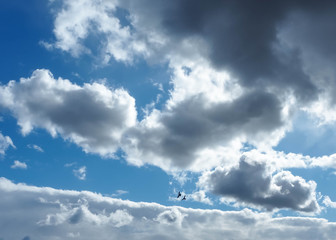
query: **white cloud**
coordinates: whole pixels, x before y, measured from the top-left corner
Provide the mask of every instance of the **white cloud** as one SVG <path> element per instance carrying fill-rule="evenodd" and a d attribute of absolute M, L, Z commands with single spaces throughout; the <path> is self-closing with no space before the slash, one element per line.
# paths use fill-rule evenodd
<path fill-rule="evenodd" d="M 124 195 L 128 193 L 128 191 L 124 190 L 116 190 L 115 193 L 114 193 L 109 196 L 114 197 L 118 197 L 122 195 Z"/>
<path fill-rule="evenodd" d="M 168 207 L 154 203 L 135 202 L 105 197 L 95 193 L 60 190 L 30 186 L 22 184 L 15 184 L 4 178 L 0 178 L 0 194 L 7 197 L 0 198 L 0 225 L 6 224 L 6 228 L 2 229 L 0 237 L 6 239 L 23 239 L 26 235 L 31 239 L 41 240 L 46 239 L 72 239 L 76 237 L 84 240 L 89 239 L 132 239 L 136 240 L 159 239 L 193 239 L 197 240 L 210 239 L 223 239 L 223 235 L 229 239 L 272 239 L 276 240 L 285 239 L 329 240 L 334 239 L 334 233 L 336 229 L 336 223 L 320 218 L 300 217 L 273 217 L 267 213 L 259 213 L 246 209 L 238 211 L 204 210 L 179 207 L 174 206 Z"/>
<path fill-rule="evenodd" d="M 325 196 L 323 200 L 323 204 L 327 207 L 334 208 L 336 208 L 336 202 L 333 202 L 330 198 L 329 196 Z"/>
<path fill-rule="evenodd" d="M 0 105 L 9 109 L 17 119 L 21 128 L 22 134 L 26 135 L 32 131 L 34 127 L 46 129 L 53 137 L 59 135 L 66 139 L 71 141 L 82 147 L 85 152 L 90 152 L 97 153 L 103 156 L 112 156 L 118 147 L 121 136 L 126 129 L 135 125 L 137 113 L 135 107 L 135 100 L 123 89 L 110 89 L 102 84 L 94 82 L 93 84 L 85 83 L 82 87 L 74 84 L 67 80 L 61 78 L 55 79 L 49 70 L 42 69 L 40 70 L 35 70 L 30 78 L 21 78 L 19 82 L 11 81 L 6 85 L 0 87 Z"/>
<path fill-rule="evenodd" d="M 73 172 L 76 177 L 81 180 L 85 180 L 86 178 L 86 166 L 83 166 L 77 169 L 74 169 Z"/>
<path fill-rule="evenodd" d="M 143 42 L 138 40 L 129 26 L 123 26 L 119 19 L 115 17 L 117 9 L 117 1 L 78 0 L 76 1 L 68 0 L 64 0 L 61 10 L 56 15 L 54 26 L 54 33 L 57 41 L 53 44 L 41 42 L 47 49 L 57 48 L 69 52 L 76 57 L 82 54 L 96 52 L 101 56 L 103 62 L 108 63 L 112 57 L 117 61 L 131 63 L 136 55 L 146 55 L 146 46 Z M 93 39 L 99 35 L 99 41 L 95 41 L 96 48 L 92 49 L 85 46 L 86 40 L 91 37 Z"/>
<path fill-rule="evenodd" d="M 193 200 L 194 201 L 204 203 L 209 205 L 213 205 L 213 203 L 210 198 L 207 197 L 205 191 L 201 190 L 194 192 L 191 194 L 186 195 L 188 200 L 189 198 Z"/>
<path fill-rule="evenodd" d="M 40 146 L 33 144 L 28 144 L 27 147 L 33 149 L 34 149 L 39 152 L 44 152 L 44 151 Z"/>
<path fill-rule="evenodd" d="M 0 133 L 0 155 L 4 155 L 6 150 L 7 150 L 9 146 L 10 147 L 16 148 L 11 139 L 9 136 L 3 136 L 1 132 Z"/>
<path fill-rule="evenodd" d="M 15 160 L 13 166 L 12 164 L 11 168 L 16 169 L 27 169 L 27 164 L 23 162 L 21 162 L 17 160 Z"/>
<path fill-rule="evenodd" d="M 78 163 L 76 162 L 70 162 L 72 163 L 67 163 L 63 166 L 66 167 L 71 167 L 76 165 Z"/>

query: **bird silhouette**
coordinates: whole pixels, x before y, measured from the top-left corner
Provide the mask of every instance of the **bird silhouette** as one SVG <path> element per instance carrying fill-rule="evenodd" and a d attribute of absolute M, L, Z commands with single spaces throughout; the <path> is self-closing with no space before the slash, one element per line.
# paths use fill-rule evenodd
<path fill-rule="evenodd" d="M 184 195 L 184 198 L 183 196 L 182 200 L 186 200 L 186 195 Z"/>
<path fill-rule="evenodd" d="M 181 192 L 178 192 L 178 194 L 177 198 L 179 198 L 181 196 Z"/>

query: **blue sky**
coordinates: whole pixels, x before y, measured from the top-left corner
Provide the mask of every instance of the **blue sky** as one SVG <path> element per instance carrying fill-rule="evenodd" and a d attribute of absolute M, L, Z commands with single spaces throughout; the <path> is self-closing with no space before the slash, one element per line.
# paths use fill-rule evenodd
<path fill-rule="evenodd" d="M 336 30 L 332 23 L 335 17 L 336 5 L 331 1 L 275 1 L 273 5 L 259 1 L 215 1 L 207 3 L 200 1 L 118 1 L 78 0 L 22 1 L 0 2 L 0 82 L 0 192 L 8 196 L 0 201 L 0 208 L 6 209 L 6 214 L 0 217 L 0 229 L 8 224 L 0 239 L 43 239 L 47 236 L 63 239 L 110 239 L 98 230 L 113 227 L 112 236 L 133 239 L 171 239 L 170 228 L 186 240 L 195 235 L 219 240 L 222 234 L 231 234 L 233 239 L 246 239 L 246 228 L 257 239 L 292 237 L 300 239 L 331 239 L 336 225 L 336 194 L 332 185 L 336 180 L 335 129 L 336 113 L 334 93 L 336 79 L 334 67 Z M 218 219 L 225 221 L 234 215 L 239 224 L 228 221 L 224 227 L 218 223 Z M 187 197 L 186 202 L 176 198 L 179 190 Z M 27 227 L 19 227 L 13 219 L 18 219 Z M 25 206 L 38 209 L 32 215 Z M 298 226 L 295 230 L 289 231 L 291 225 Z M 193 234 L 195 226 L 202 226 Z"/>

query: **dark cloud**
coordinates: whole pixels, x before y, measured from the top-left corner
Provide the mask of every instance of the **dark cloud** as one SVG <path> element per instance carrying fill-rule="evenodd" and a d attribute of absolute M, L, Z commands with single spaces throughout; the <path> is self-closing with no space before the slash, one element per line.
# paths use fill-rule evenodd
<path fill-rule="evenodd" d="M 316 16 L 333 15 L 336 5 L 334 1 L 309 1 L 299 0 L 295 1 L 283 0 L 268 1 L 258 0 L 247 1 L 241 0 L 224 0 L 203 1 L 199 0 L 161 1 L 144 0 L 142 1 L 133 1 L 127 6 L 132 14 L 136 16 L 137 22 L 143 28 L 148 26 L 153 28 L 153 24 L 149 23 L 149 18 L 154 18 L 158 25 L 156 30 L 163 33 L 174 42 L 178 43 L 182 40 L 191 37 L 199 37 L 206 41 L 209 52 L 207 56 L 214 67 L 227 70 L 239 79 L 242 84 L 247 87 L 277 87 L 294 90 L 298 98 L 303 102 L 317 98 L 318 89 L 311 76 L 307 75 L 303 68 L 300 50 L 296 48 L 292 49 L 284 48 L 279 44 L 278 37 L 279 30 L 287 20 L 290 14 L 296 11 L 312 13 L 311 19 L 317 19 Z M 320 35 L 314 36 L 314 32 L 309 32 L 308 37 L 325 39 L 329 39 L 329 30 L 324 27 Z M 333 48 L 333 41 L 324 40 L 318 44 L 328 49 Z M 332 49 L 334 54 L 336 49 Z"/>
<path fill-rule="evenodd" d="M 207 173 L 199 183 L 215 194 L 226 197 L 230 197 L 243 203 L 250 204 L 270 210 L 284 208 L 288 208 L 299 211 L 306 212 L 316 212 L 320 210 L 315 195 L 315 182 L 307 182 L 302 178 L 294 176 L 289 171 L 282 171 L 274 175 L 265 163 L 251 163 L 247 161 L 245 157 L 242 157 L 238 166 L 230 169 L 223 169 L 219 168 L 210 173 Z"/>
<path fill-rule="evenodd" d="M 233 140 L 240 137 L 256 136 L 271 132 L 280 127 L 284 124 L 281 114 L 281 105 L 277 97 L 271 94 L 260 91 L 252 91 L 231 102 L 209 103 L 207 99 L 202 94 L 190 97 L 168 110 L 161 113 L 158 123 L 159 127 L 155 128 L 142 125 L 132 129 L 126 133 L 125 142 L 129 139 L 138 139 L 136 148 L 144 152 L 144 159 L 146 154 L 152 154 L 170 159 L 172 165 L 183 168 L 191 165 L 195 160 L 197 152 L 207 147 L 215 147 Z M 132 149 L 128 149 L 127 153 L 131 153 Z"/>
<path fill-rule="evenodd" d="M 336 103 L 335 91 L 336 73 L 334 66 L 334 62 L 336 61 L 336 49 L 335 45 L 336 37 L 336 28 L 334 24 L 336 20 L 334 2 L 328 9 L 324 10 L 324 14 L 318 14 L 314 11 L 303 11 L 298 10 L 293 12 L 284 23 L 278 34 L 279 40 L 291 48 L 298 49 L 305 70 L 312 78 L 314 82 L 322 93 L 326 94 L 326 100 L 325 104 L 329 102 L 329 106 L 325 108 L 334 108 L 334 104 Z"/>

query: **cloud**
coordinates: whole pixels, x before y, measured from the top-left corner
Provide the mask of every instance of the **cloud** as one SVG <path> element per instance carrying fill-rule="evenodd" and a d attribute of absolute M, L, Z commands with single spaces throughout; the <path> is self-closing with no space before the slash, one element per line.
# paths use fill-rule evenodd
<path fill-rule="evenodd" d="M 313 48 L 324 57 L 334 51 L 332 41 L 335 35 L 331 23 L 334 17 L 331 9 L 335 9 L 334 1 L 324 1 L 320 2 L 310 1 L 274 1 L 260 4 L 260 0 L 248 1 L 213 1 L 209 2 L 184 0 L 180 1 L 162 1 L 145 0 L 141 1 L 123 1 L 122 6 L 129 10 L 133 26 L 137 30 L 141 32 L 154 32 L 167 38 L 164 43 L 166 48 L 170 55 L 176 54 L 173 47 L 168 44 L 172 42 L 182 45 L 184 41 L 197 38 L 205 47 L 193 49 L 199 52 L 209 60 L 215 69 L 225 69 L 237 78 L 242 85 L 249 88 L 263 88 L 274 87 L 286 90 L 293 90 L 300 101 L 316 100 L 318 89 L 317 83 L 306 70 L 302 52 L 309 51 L 309 46 L 318 46 Z M 292 34 L 293 38 L 285 38 L 289 41 L 301 48 L 285 46 L 280 33 L 289 28 L 297 32 Z M 298 24 L 291 24 L 295 16 L 306 16 Z M 321 41 L 315 36 L 324 36 Z"/>
<path fill-rule="evenodd" d="M 44 151 L 40 146 L 33 144 L 28 144 L 27 147 L 33 149 L 34 149 L 39 152 L 44 152 Z"/>
<path fill-rule="evenodd" d="M 246 205 L 264 208 L 268 210 L 287 208 L 298 211 L 305 212 L 319 212 L 320 208 L 317 202 L 315 189 L 317 184 L 312 181 L 306 181 L 300 177 L 292 175 L 289 171 L 281 171 L 274 173 L 274 171 L 267 163 L 257 162 L 252 162 L 243 156 L 240 160 L 239 165 L 231 168 L 224 168 L 218 167 L 214 170 L 203 174 L 198 183 L 201 188 L 223 197 L 223 202 L 237 201 L 237 206 L 241 203 Z"/>
<path fill-rule="evenodd" d="M 333 202 L 330 198 L 329 196 L 325 196 L 323 200 L 323 204 L 327 207 L 332 208 L 336 208 L 336 202 Z"/>
<path fill-rule="evenodd" d="M 6 150 L 7 150 L 9 146 L 10 147 L 16 148 L 11 139 L 9 136 L 3 136 L 1 132 L 0 133 L 0 155 L 4 155 Z"/>
<path fill-rule="evenodd" d="M 70 162 L 72 163 L 67 163 L 63 166 L 66 167 L 68 167 L 66 168 L 74 166 L 78 163 L 76 162 Z"/>
<path fill-rule="evenodd" d="M 2 229 L 0 238 L 9 239 L 22 239 L 27 236 L 31 239 L 45 239 L 50 238 L 71 239 L 76 236 L 85 239 L 133 239 L 137 240 L 152 239 L 206 239 L 221 239 L 225 236 L 231 239 L 291 239 L 316 239 L 329 240 L 333 239 L 336 228 L 336 224 L 321 218 L 297 217 L 273 217 L 268 213 L 259 213 L 246 209 L 239 211 L 206 210 L 186 208 L 174 206 L 169 207 L 153 203 L 135 202 L 104 197 L 96 193 L 60 190 L 16 184 L 4 178 L 0 178 L 0 194 L 5 197 L 0 198 L 0 224 L 6 224 L 6 228 Z"/>
<path fill-rule="evenodd" d="M 99 111 L 99 119 L 88 119 L 84 123 L 98 122 L 104 125 L 91 132 L 73 126 L 69 127 L 52 120 L 49 125 L 57 125 L 57 129 L 42 126 L 50 131 L 51 129 L 81 146 L 86 152 L 95 152 L 105 156 L 111 154 L 120 146 L 119 140 L 129 162 L 136 165 L 151 164 L 158 166 L 167 171 L 186 169 L 194 171 L 209 169 L 229 160 L 231 156 L 224 158 L 233 151 L 236 156 L 243 144 L 248 143 L 258 148 L 269 148 L 275 146 L 290 127 L 291 118 L 294 112 L 301 108 L 312 110 L 311 106 L 329 101 L 329 95 L 325 91 L 331 82 L 320 80 L 323 74 L 318 72 L 314 64 L 307 60 L 312 53 L 322 59 L 333 49 L 330 41 L 315 40 L 319 46 L 314 48 L 314 37 L 317 32 L 326 37 L 333 28 L 329 26 L 319 30 L 332 15 L 329 9 L 335 6 L 331 1 L 316 2 L 312 1 L 277 1 L 260 5 L 258 0 L 248 1 L 213 1 L 208 3 L 187 0 L 166 2 L 149 0 L 129 1 L 64 0 L 61 5 L 51 5 L 55 10 L 54 29 L 55 41 L 51 46 L 70 52 L 74 57 L 86 53 L 101 56 L 104 62 L 108 63 L 111 58 L 121 62 L 130 63 L 139 56 L 150 62 L 167 62 L 171 72 L 172 87 L 169 98 L 162 110 L 155 109 L 148 111 L 144 119 L 138 124 L 134 123 L 119 127 L 112 115 L 106 116 Z M 123 112 L 117 104 L 113 116 L 122 116 L 118 124 L 136 114 L 131 102 L 128 110 Z M 116 125 L 113 132 L 107 136 L 104 117 Z M 304 32 L 297 31 L 297 27 L 290 24 L 297 19 Z M 99 37 L 97 49 L 89 43 Z M 308 22 L 312 22 L 314 27 L 310 30 Z M 122 129 L 119 134 L 115 134 L 116 129 Z"/>
<path fill-rule="evenodd" d="M 93 84 L 85 83 L 82 87 L 74 84 L 67 80 L 61 78 L 55 79 L 49 70 L 42 69 L 40 70 L 35 70 L 30 78 L 21 78 L 19 82 L 11 81 L 6 85 L 0 87 L 0 106 L 8 108 L 17 119 L 21 128 L 21 132 L 25 135 L 29 133 L 35 128 L 44 128 L 54 137 L 59 135 L 66 139 L 71 141 L 82 147 L 85 152 L 90 152 L 97 153 L 103 156 L 112 156 L 118 147 L 121 136 L 126 129 L 132 126 L 136 123 L 136 119 L 135 100 L 123 89 L 110 89 L 102 84 L 94 82 Z"/>
<path fill-rule="evenodd" d="M 292 12 L 279 30 L 278 37 L 281 44 L 288 48 L 295 49 L 299 52 L 303 67 L 314 83 L 318 88 L 320 94 L 318 99 L 311 106 L 306 106 L 305 110 L 319 118 L 322 123 L 332 123 L 336 120 L 335 107 L 335 97 L 334 93 L 335 89 L 335 69 L 332 63 L 336 60 L 335 55 L 335 50 L 332 46 L 336 39 L 336 31 L 332 24 L 336 19 L 333 13 L 335 9 L 335 2 L 331 1 L 323 1 L 318 4 L 314 10 L 306 11 L 299 10 Z"/>
<path fill-rule="evenodd" d="M 116 17 L 117 13 L 117 1 L 76 0 L 78 1 L 64 0 L 61 8 L 56 15 L 54 25 L 54 31 L 56 42 L 52 43 L 41 42 L 47 49 L 51 50 L 57 48 L 70 53 L 76 57 L 85 54 L 95 53 L 101 56 L 102 61 L 106 63 L 109 62 L 111 57 L 118 61 L 131 63 L 136 55 L 146 55 L 146 47 L 142 42 L 137 40 L 129 26 L 123 26 L 122 22 Z M 90 39 L 96 43 L 90 46 L 99 46 L 96 48 L 90 48 L 86 46 Z M 99 41 L 94 40 L 99 39 Z"/>
<path fill-rule="evenodd" d="M 114 197 L 118 197 L 122 195 L 128 194 L 128 191 L 124 190 L 116 190 L 115 193 L 114 193 L 109 196 Z"/>
<path fill-rule="evenodd" d="M 213 203 L 210 198 L 207 197 L 205 191 L 201 190 L 200 191 L 196 191 L 191 194 L 188 194 L 187 196 L 188 200 L 190 198 L 194 201 L 204 203 L 209 205 L 213 205 Z"/>
<path fill-rule="evenodd" d="M 204 58 L 214 71 L 227 71 L 243 88 L 273 91 L 275 95 L 286 97 L 290 96 L 298 100 L 298 105 L 319 116 L 324 121 L 334 121 L 336 117 L 334 105 L 333 86 L 335 81 L 333 64 L 335 52 L 333 44 L 336 35 L 332 23 L 335 19 L 333 12 L 336 6 L 333 1 L 283 1 L 279 0 L 261 4 L 259 0 L 247 1 L 215 1 L 209 2 L 184 0 L 167 2 L 162 0 L 118 1 L 109 2 L 92 0 L 80 0 L 74 1 L 64 0 L 61 8 L 57 9 L 54 22 L 55 46 L 76 56 L 83 52 L 92 52 L 92 44 L 89 44 L 91 36 L 100 36 L 100 47 L 106 63 L 112 57 L 118 61 L 130 62 L 136 56 L 140 56 L 151 62 L 168 61 L 171 67 L 182 59 Z M 121 17 L 118 12 L 121 8 L 126 16 Z"/>
<path fill-rule="evenodd" d="M 85 180 L 86 178 L 86 166 L 83 166 L 77 169 L 74 169 L 73 172 L 76 177 L 80 180 Z"/>
<path fill-rule="evenodd" d="M 13 165 L 10 167 L 13 169 L 27 169 L 27 164 L 23 162 L 21 162 L 17 160 L 15 160 Z"/>
<path fill-rule="evenodd" d="M 201 153 L 208 149 L 213 150 L 220 147 L 226 147 L 231 146 L 236 142 L 252 141 L 257 145 L 259 139 L 263 139 L 268 135 L 274 134 L 277 130 L 286 127 L 286 121 L 282 113 L 282 106 L 278 99 L 272 94 L 259 91 L 253 91 L 231 101 L 216 102 L 214 103 L 210 102 L 208 98 L 202 94 L 194 95 L 174 104 L 161 112 L 155 111 L 136 126 L 128 130 L 124 136 L 123 146 L 130 162 L 135 162 L 139 159 L 145 159 L 150 163 L 159 166 L 164 169 L 172 169 L 176 168 L 185 169 L 204 169 L 204 165 L 199 163 L 218 164 L 218 161 L 211 162 L 204 158 L 208 154 Z M 139 162 L 142 164 L 147 162 Z"/>

